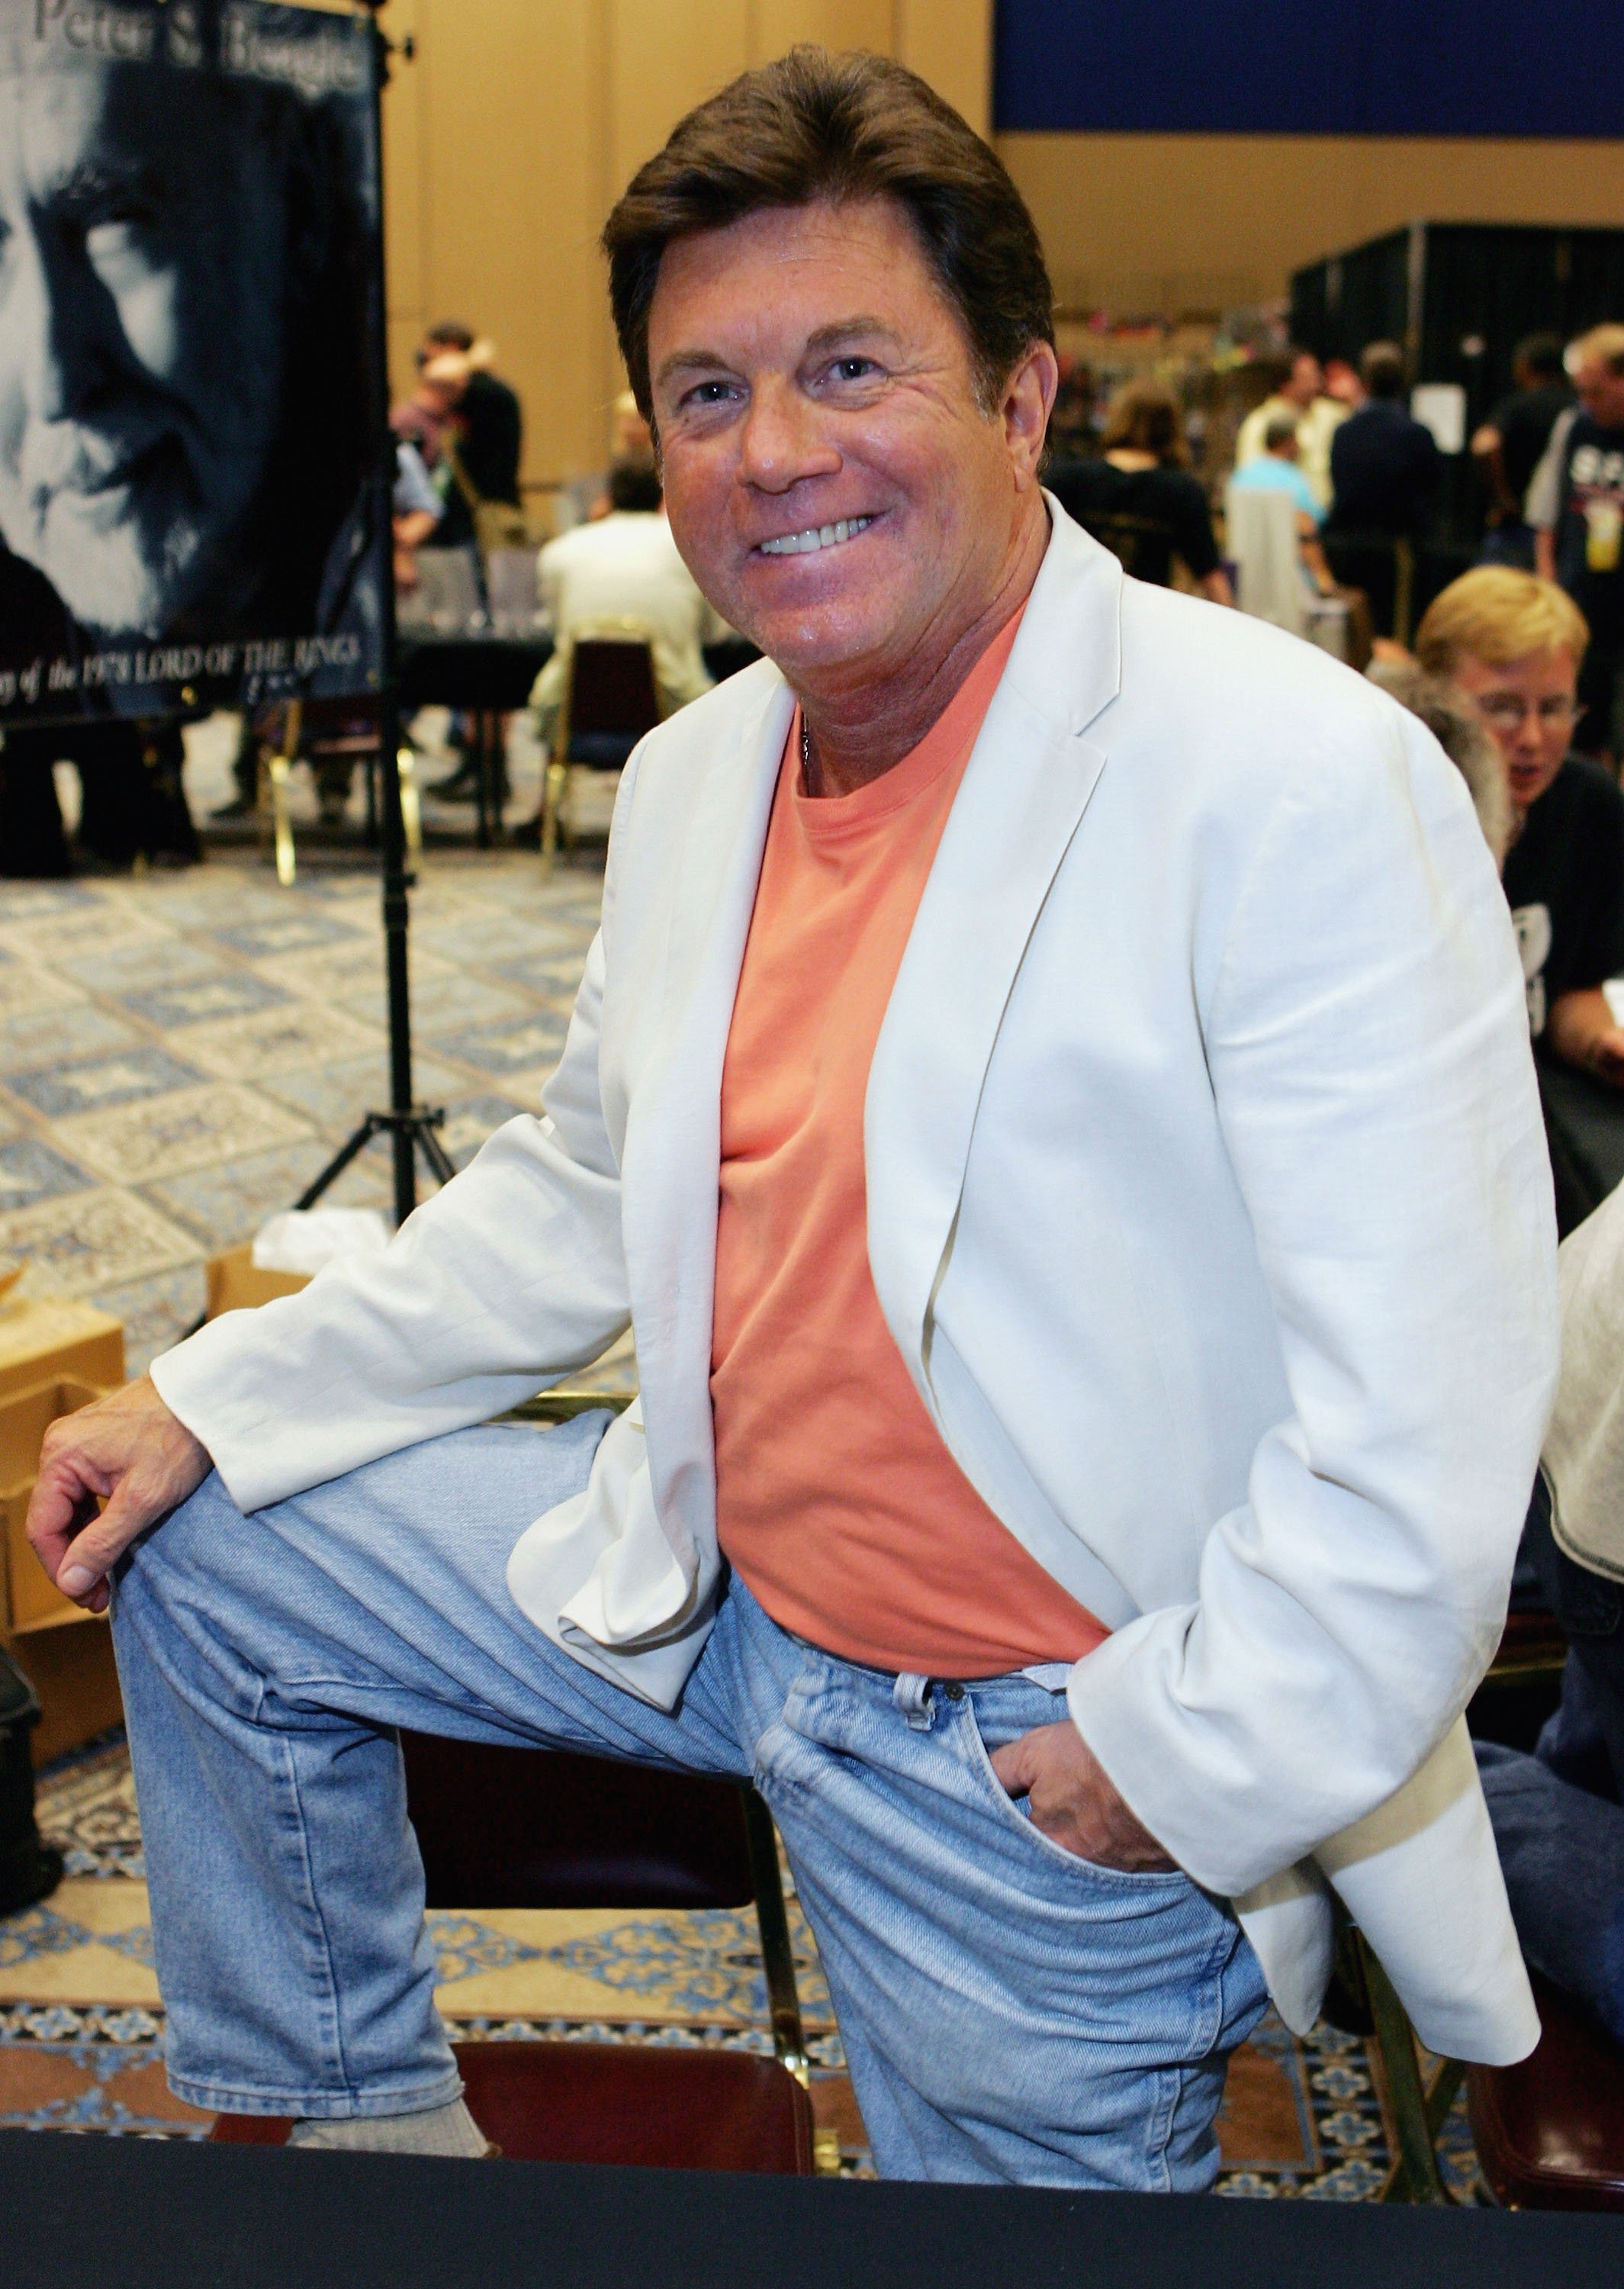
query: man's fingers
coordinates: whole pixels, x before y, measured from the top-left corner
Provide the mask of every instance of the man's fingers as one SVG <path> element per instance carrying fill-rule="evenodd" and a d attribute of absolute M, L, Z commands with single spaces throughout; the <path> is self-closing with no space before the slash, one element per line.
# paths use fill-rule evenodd
<path fill-rule="evenodd" d="M 1016 1797 L 1029 1792 L 1031 1776 L 1031 1735 L 1024 1735 L 991 1753 L 990 1759 L 994 1775 L 1008 1794 Z"/>
<path fill-rule="evenodd" d="M 106 1571 L 138 1535 L 187 1497 L 208 1472 L 207 1452 L 165 1405 L 148 1380 L 142 1378 L 50 1427 L 27 1525 L 28 1535 L 47 1573 L 65 1595 L 99 1613 L 107 1604 Z M 98 1519 L 93 1511 L 98 1498 L 107 1505 Z"/>
<path fill-rule="evenodd" d="M 25 1532 L 46 1573 L 54 1580 L 63 1554 L 69 1544 L 93 1518 L 96 1498 L 107 1491 L 106 1487 L 92 1483 L 84 1465 L 70 1456 L 58 1455 L 43 1464 L 30 1501 Z"/>
<path fill-rule="evenodd" d="M 56 1572 L 56 1585 L 65 1595 L 100 1612 L 106 1604 L 105 1577 L 111 1566 L 155 1514 L 126 1479 L 123 1479 L 104 1510 L 69 1543 Z M 92 1604 L 92 1595 L 100 1590 L 100 1603 Z"/>

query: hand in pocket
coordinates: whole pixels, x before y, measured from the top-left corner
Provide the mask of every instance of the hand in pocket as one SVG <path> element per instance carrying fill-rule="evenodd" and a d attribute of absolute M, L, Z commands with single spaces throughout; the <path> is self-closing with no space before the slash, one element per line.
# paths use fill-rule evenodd
<path fill-rule="evenodd" d="M 1070 1719 L 1036 1728 L 991 1754 L 993 1774 L 1013 1798 L 1026 1795 L 1032 1822 L 1055 1845 L 1094 1863 L 1128 1873 L 1166 1873 L 1177 1867 L 1127 1806 Z"/>

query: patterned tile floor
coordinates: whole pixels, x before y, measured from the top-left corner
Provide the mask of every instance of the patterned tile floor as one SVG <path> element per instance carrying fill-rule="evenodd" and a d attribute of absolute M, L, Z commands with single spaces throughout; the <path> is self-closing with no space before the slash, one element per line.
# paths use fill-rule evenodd
<path fill-rule="evenodd" d="M 216 859 L 188 872 L 60 883 L 0 883 L 0 1262 L 27 1258 L 26 1287 L 90 1297 L 124 1320 L 131 1373 L 180 1332 L 201 1311 L 205 1256 L 250 1237 L 267 1213 L 291 1203 L 367 1108 L 386 1101 L 386 1050 L 378 880 L 370 864 L 305 865 L 294 888 L 282 890 L 260 864 Z M 414 1025 L 418 1092 L 448 1107 L 447 1144 L 458 1165 L 513 1112 L 531 1107 L 561 1045 L 575 985 L 594 927 L 601 877 L 590 864 L 565 867 L 544 885 L 534 857 L 437 851 L 427 857 L 413 901 Z M 337 1202 L 386 1206 L 391 1195 L 386 1149 L 375 1144 L 330 1195 Z"/>

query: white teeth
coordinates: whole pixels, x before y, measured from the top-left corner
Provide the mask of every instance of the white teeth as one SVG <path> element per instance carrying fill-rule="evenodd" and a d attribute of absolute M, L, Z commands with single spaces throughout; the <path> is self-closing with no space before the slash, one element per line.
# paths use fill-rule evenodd
<path fill-rule="evenodd" d="M 815 552 L 843 542 L 861 532 L 872 522 L 872 517 L 863 516 L 800 531 L 766 541 L 760 545 L 762 553 L 776 555 Z"/>

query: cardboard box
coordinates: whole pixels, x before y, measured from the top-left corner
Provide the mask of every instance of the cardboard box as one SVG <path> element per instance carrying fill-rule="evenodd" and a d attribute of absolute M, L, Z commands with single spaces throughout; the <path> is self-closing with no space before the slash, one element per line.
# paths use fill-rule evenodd
<path fill-rule="evenodd" d="M 75 1610 L 71 1623 L 31 1631 L 12 1642 L 7 1648 L 34 1685 L 42 1704 L 42 1719 L 31 1736 L 33 1760 L 36 1767 L 71 1749 L 78 1747 L 122 1721 L 123 1711 L 110 1631 L 105 1619 Z"/>
<path fill-rule="evenodd" d="M 0 1398 L 64 1376 L 106 1388 L 123 1384 L 125 1374 L 122 1322 L 87 1304 L 66 1298 L 7 1296 L 0 1300 Z"/>
<path fill-rule="evenodd" d="M 0 1629 L 7 1647 L 36 1684 L 44 1712 L 32 1745 L 36 1763 L 84 1743 L 120 1720 L 122 1711 L 109 1633 L 102 1619 L 87 1614 L 58 1591 L 43 1570 L 25 1535 L 26 1519 L 44 1436 L 51 1422 L 104 1395 L 100 1386 L 72 1377 L 58 1377 L 0 1398 Z"/>
<path fill-rule="evenodd" d="M 40 1566 L 24 1533 L 25 1523 L 44 1432 L 52 1422 L 104 1395 L 100 1387 L 65 1377 L 0 1399 L 0 1508 L 4 1536 L 4 1583 L 0 1587 L 0 1623 L 13 1635 L 82 1618 L 82 1611 L 55 1588 Z"/>
<path fill-rule="evenodd" d="M 230 1310 L 256 1307 L 273 1299 L 299 1292 L 309 1283 L 310 1275 L 262 1270 L 253 1265 L 251 1244 L 245 1244 L 209 1259 L 206 1269 L 206 1316 L 210 1320 Z"/>

